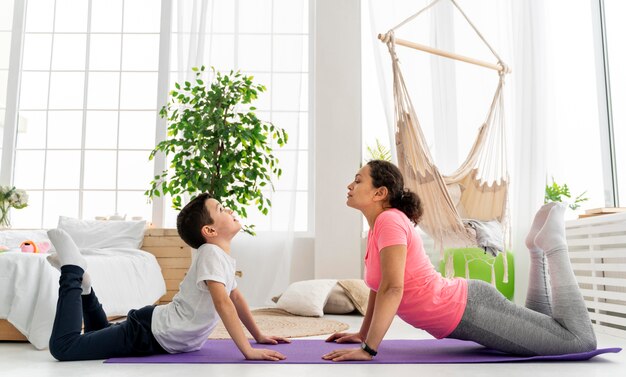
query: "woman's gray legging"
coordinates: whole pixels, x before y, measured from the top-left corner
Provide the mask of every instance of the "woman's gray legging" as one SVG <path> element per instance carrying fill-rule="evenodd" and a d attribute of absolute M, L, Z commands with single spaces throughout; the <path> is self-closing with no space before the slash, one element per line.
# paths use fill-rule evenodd
<path fill-rule="evenodd" d="M 529 284 L 527 304 L 530 308 L 518 306 L 508 300 L 490 284 L 477 280 L 468 280 L 468 296 L 466 309 L 458 326 L 448 337 L 465 340 L 471 340 L 490 348 L 513 354 L 526 355 L 555 355 L 569 353 L 587 352 L 596 349 L 596 339 L 588 313 L 570 264 L 566 245 L 544 253 L 548 263 L 552 298 L 550 298 L 544 279 L 531 278 L 546 274 L 542 254 L 531 254 L 531 277 Z"/>

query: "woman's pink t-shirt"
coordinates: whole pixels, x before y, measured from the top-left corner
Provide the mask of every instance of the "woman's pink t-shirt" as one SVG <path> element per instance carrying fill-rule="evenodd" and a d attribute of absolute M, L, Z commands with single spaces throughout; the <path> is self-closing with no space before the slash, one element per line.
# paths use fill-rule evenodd
<path fill-rule="evenodd" d="M 380 250 L 386 247 L 396 245 L 407 245 L 406 265 L 404 275 L 404 287 L 403 296 L 397 312 L 399 317 L 413 326 L 424 330 L 437 338 L 444 338 L 454 330 L 460 321 L 466 307 L 467 295 L 467 283 L 465 279 L 448 279 L 443 277 L 436 271 L 425 252 L 421 238 L 406 215 L 397 209 L 389 209 L 380 214 L 376 219 L 373 228 L 369 230 L 365 264 L 364 281 L 371 290 L 378 291 L 382 276 L 380 262 Z"/>

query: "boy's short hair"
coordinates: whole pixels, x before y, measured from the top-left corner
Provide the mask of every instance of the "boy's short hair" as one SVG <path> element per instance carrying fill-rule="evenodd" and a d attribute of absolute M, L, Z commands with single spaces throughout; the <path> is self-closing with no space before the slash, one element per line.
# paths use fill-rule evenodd
<path fill-rule="evenodd" d="M 213 197 L 207 193 L 202 193 L 190 201 L 180 212 L 177 217 L 177 231 L 182 240 L 188 245 L 195 249 L 197 249 L 206 242 L 201 232 L 202 227 L 206 225 L 211 225 L 215 222 L 211 217 L 205 204 L 207 200 Z"/>

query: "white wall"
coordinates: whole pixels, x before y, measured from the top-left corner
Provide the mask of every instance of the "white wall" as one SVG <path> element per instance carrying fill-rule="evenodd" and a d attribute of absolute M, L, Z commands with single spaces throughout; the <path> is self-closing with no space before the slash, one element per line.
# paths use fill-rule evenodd
<path fill-rule="evenodd" d="M 315 217 L 314 274 L 315 278 L 361 278 L 361 261 L 360 243 L 362 222 L 360 213 L 345 206 L 346 187 L 358 169 L 361 161 L 361 50 L 360 0 L 317 0 L 314 4 L 314 73 L 314 149 L 315 153 L 314 204 Z"/>

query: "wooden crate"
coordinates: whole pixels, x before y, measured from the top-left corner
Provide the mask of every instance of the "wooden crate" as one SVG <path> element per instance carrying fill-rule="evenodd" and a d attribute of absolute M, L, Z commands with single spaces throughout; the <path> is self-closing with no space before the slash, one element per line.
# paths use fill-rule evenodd
<path fill-rule="evenodd" d="M 170 302 L 179 289 L 179 285 L 185 276 L 191 264 L 191 248 L 182 241 L 178 235 L 176 229 L 148 228 L 145 234 L 142 249 L 155 255 L 162 271 L 166 286 L 166 293 L 157 303 L 162 304 Z"/>

